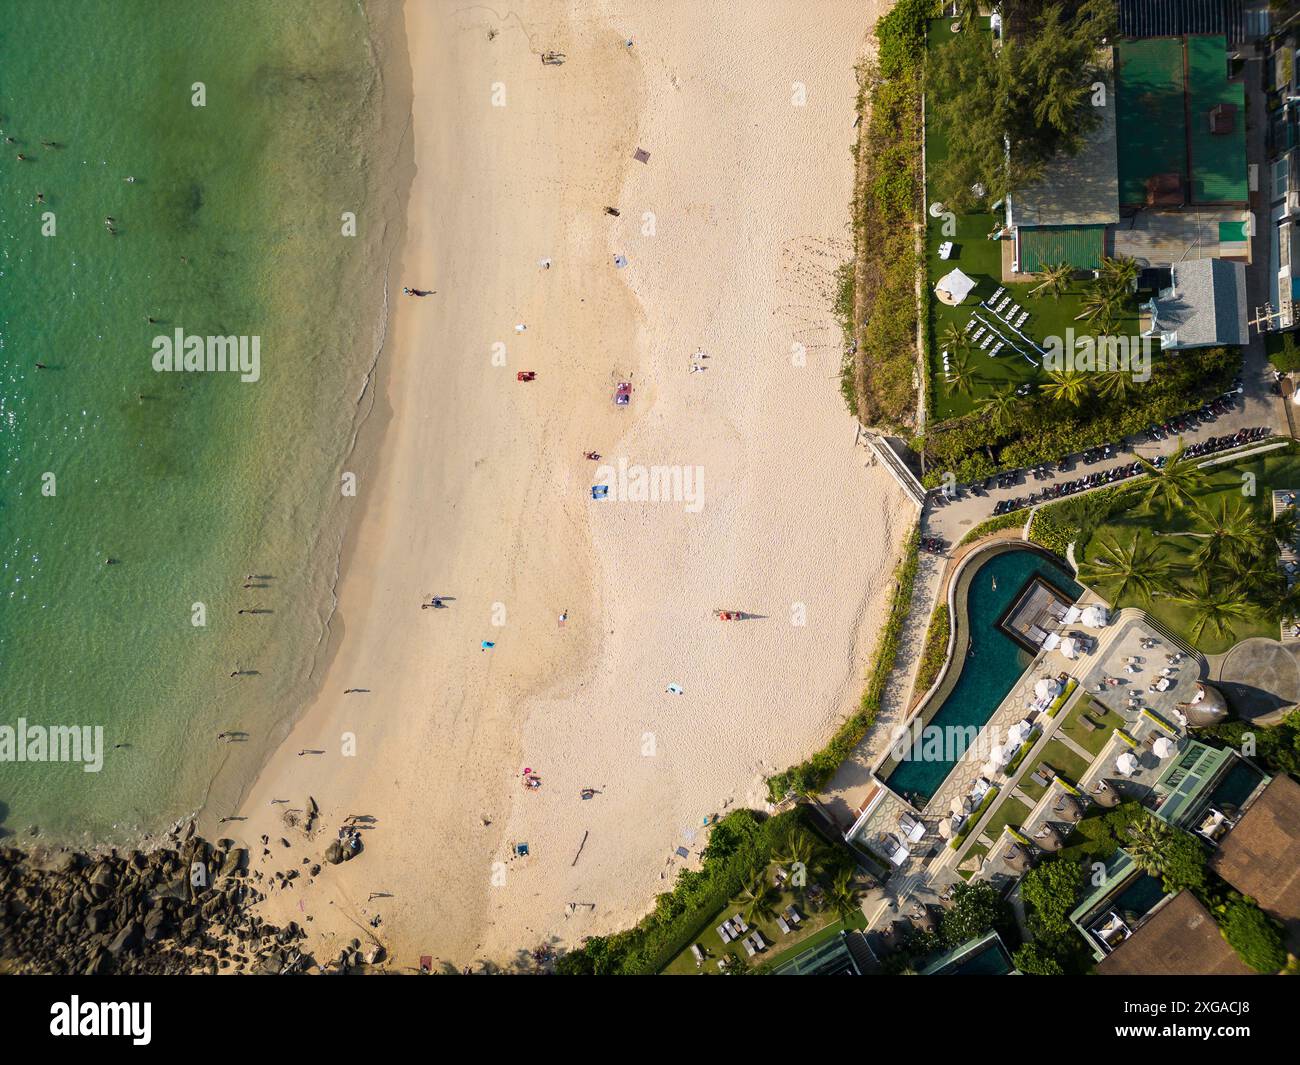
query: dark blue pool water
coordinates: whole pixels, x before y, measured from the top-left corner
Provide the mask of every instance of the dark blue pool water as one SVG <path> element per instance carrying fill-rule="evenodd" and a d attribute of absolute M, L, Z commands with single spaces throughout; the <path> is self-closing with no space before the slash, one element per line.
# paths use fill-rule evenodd
<path fill-rule="evenodd" d="M 1233 766 L 1213 791 L 1210 800 L 1213 805 L 1220 809 L 1227 805 L 1236 806 L 1239 810 L 1263 779 L 1263 774 L 1252 765 L 1241 759 L 1236 759 Z"/>
<path fill-rule="evenodd" d="M 985 724 L 1030 663 L 1032 656 L 995 626 L 1032 575 L 1038 575 L 1075 601 L 1083 592 L 1062 567 L 1034 551 L 1019 549 L 994 555 L 979 566 L 969 586 L 967 604 L 971 644 L 958 681 L 929 723 L 929 727 L 980 727 Z M 900 794 L 915 794 L 928 801 L 951 770 L 962 750 L 957 748 L 952 759 L 926 758 L 904 758 L 887 778 L 888 787 Z"/>

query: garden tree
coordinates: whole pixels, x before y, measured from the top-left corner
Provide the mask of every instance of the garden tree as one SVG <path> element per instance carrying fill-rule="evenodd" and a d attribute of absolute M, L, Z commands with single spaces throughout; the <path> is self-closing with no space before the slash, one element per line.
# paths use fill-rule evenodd
<path fill-rule="evenodd" d="M 1170 563 L 1163 555 L 1160 545 L 1145 545 L 1137 538 L 1122 545 L 1112 538 L 1100 541 L 1097 548 L 1079 567 L 1079 577 L 1085 584 L 1105 586 L 1108 598 L 1115 602 L 1130 600 L 1149 602 L 1154 592 L 1162 589 L 1164 580 L 1170 569 Z"/>
<path fill-rule="evenodd" d="M 1240 751 L 1248 733 L 1254 745 L 1253 759 L 1272 772 L 1287 772 L 1300 777 L 1300 710 L 1293 710 L 1275 726 L 1263 727 L 1252 722 L 1233 720 L 1204 730 L 1206 735 Z"/>
<path fill-rule="evenodd" d="M 968 345 L 966 333 L 954 322 L 949 322 L 940 336 L 940 346 L 942 350 L 946 350 L 952 353 L 966 349 Z"/>
<path fill-rule="evenodd" d="M 1089 375 L 1079 370 L 1060 370 L 1048 372 L 1047 381 L 1040 386 L 1044 395 L 1051 400 L 1068 403 L 1072 406 L 1081 406 L 1091 390 L 1091 381 Z"/>
<path fill-rule="evenodd" d="M 1041 178 L 1045 164 L 1057 154 L 1076 155 L 1099 120 L 1098 109 L 1091 106 L 1091 84 L 1104 78 L 1098 52 L 1114 27 L 1114 4 L 1109 0 L 1082 0 L 1068 16 L 1062 4 L 1048 4 L 1033 16 L 1027 31 L 994 50 L 989 36 L 981 32 L 960 32 L 927 67 L 927 99 L 933 119 L 948 137 L 946 164 L 934 174 L 934 185 L 942 201 L 960 210 L 973 203 L 972 186 L 981 185 L 994 201 Z"/>
<path fill-rule="evenodd" d="M 1075 321 L 1086 320 L 1095 332 L 1102 334 L 1114 333 L 1116 323 L 1123 310 L 1126 300 L 1123 294 L 1094 284 L 1084 295 L 1081 301 L 1082 312 L 1075 316 Z"/>
<path fill-rule="evenodd" d="M 1270 524 L 1270 532 L 1279 545 L 1293 543 L 1297 535 L 1297 515 L 1294 507 L 1290 507 L 1279 512 L 1272 520 Z"/>
<path fill-rule="evenodd" d="M 1119 369 L 1103 370 L 1096 374 L 1095 389 L 1098 396 L 1104 399 L 1113 399 L 1122 400 L 1135 385 L 1131 372 Z"/>
<path fill-rule="evenodd" d="M 975 370 L 968 355 L 964 350 L 951 353 L 945 377 L 945 382 L 949 392 L 966 395 L 971 394 L 976 378 Z"/>
<path fill-rule="evenodd" d="M 1223 936 L 1245 962 L 1260 973 L 1277 973 L 1288 961 L 1281 928 L 1253 902 L 1243 898 L 1238 898 L 1228 902 L 1223 909 L 1219 922 Z"/>
<path fill-rule="evenodd" d="M 1197 459 L 1186 456 L 1186 445 L 1181 441 L 1162 467 L 1158 467 L 1139 456 L 1138 461 L 1148 477 L 1146 483 L 1142 485 L 1142 506 L 1150 512 L 1159 504 L 1166 519 L 1170 519 L 1175 511 L 1181 510 L 1195 498 L 1195 493 L 1204 485 L 1204 474 L 1197 467 Z"/>
<path fill-rule="evenodd" d="M 819 849 L 812 835 L 803 827 L 792 823 L 776 844 L 775 858 L 779 862 L 796 868 L 791 873 L 802 870 L 805 878 L 803 884 L 796 883 L 792 886 L 798 889 L 803 888 L 821 869 Z"/>
<path fill-rule="evenodd" d="M 982 397 L 976 405 L 976 412 L 983 418 L 987 418 L 996 426 L 1004 425 L 1013 417 L 1020 399 L 1016 393 L 1015 383 L 1009 383 Z"/>
<path fill-rule="evenodd" d="M 1073 273 L 1073 268 L 1067 261 L 1055 265 L 1045 264 L 1042 270 L 1036 275 L 1039 281 L 1028 293 L 1031 297 L 1039 297 L 1049 295 L 1056 299 L 1066 292 Z"/>
<path fill-rule="evenodd" d="M 1018 970 L 1025 974 L 1034 975 L 1053 976 L 1064 975 L 1064 969 L 1054 955 L 1039 943 L 1028 942 L 1021 945 L 1013 954 L 1013 962 Z"/>
<path fill-rule="evenodd" d="M 742 906 L 746 921 L 756 925 L 760 920 L 771 917 L 774 913 L 780 894 L 768 878 L 765 867 L 752 870 L 748 875 L 743 889 L 738 898 Z"/>
<path fill-rule="evenodd" d="M 941 925 L 942 938 L 948 947 L 954 947 L 986 933 L 999 924 L 1005 923 L 1009 913 L 1008 907 L 991 884 L 984 881 L 972 883 L 959 883 L 954 886 L 951 897 L 952 905 L 943 913 Z"/>
<path fill-rule="evenodd" d="M 854 883 L 855 872 L 852 866 L 846 865 L 837 870 L 826 893 L 827 903 L 840 918 L 847 918 L 858 910 L 858 891 Z"/>
<path fill-rule="evenodd" d="M 1130 294 L 1134 289 L 1140 270 L 1138 263 L 1131 257 L 1113 257 L 1103 256 L 1098 281 L 1102 286 L 1119 293 Z"/>
<path fill-rule="evenodd" d="M 1202 895 L 1207 887 L 1206 852 L 1191 835 L 1147 813 L 1145 817 L 1134 820 L 1128 827 L 1124 847 L 1138 867 L 1151 875 L 1162 877 L 1164 891 L 1171 893 L 1186 889 Z"/>
<path fill-rule="evenodd" d="M 1074 928 L 1069 919 L 1069 915 L 1077 904 L 1084 885 L 1085 878 L 1082 866 L 1076 861 L 1058 860 L 1045 860 L 1026 873 L 1021 882 L 1021 896 L 1026 905 L 1028 923 L 1036 939 L 1055 945 L 1074 935 Z"/>
<path fill-rule="evenodd" d="M 1179 593 L 1171 596 L 1173 601 L 1190 608 L 1191 614 L 1190 631 L 1193 641 L 1199 642 L 1208 628 L 1219 639 L 1225 639 L 1235 635 L 1232 623 L 1248 618 L 1252 612 L 1251 603 L 1238 588 L 1213 581 L 1207 572 L 1200 571 L 1191 587 L 1183 587 Z"/>
<path fill-rule="evenodd" d="M 1191 564 L 1194 569 L 1208 568 L 1220 563 L 1231 565 L 1268 550 L 1272 539 L 1271 532 L 1260 523 L 1249 506 L 1239 499 L 1233 500 L 1226 496 L 1219 499 L 1217 507 L 1198 501 L 1191 504 L 1194 514 L 1206 528 L 1206 532 L 1191 531 L 1174 534 L 1198 539 L 1202 541 L 1191 557 Z"/>

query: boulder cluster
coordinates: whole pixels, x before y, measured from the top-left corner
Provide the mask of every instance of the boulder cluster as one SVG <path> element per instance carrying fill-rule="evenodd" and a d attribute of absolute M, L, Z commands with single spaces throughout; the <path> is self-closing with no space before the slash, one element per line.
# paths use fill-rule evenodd
<path fill-rule="evenodd" d="M 193 834 L 192 824 L 185 839 L 177 828 L 158 847 L 100 854 L 64 851 L 42 857 L 16 848 L 0 848 L 0 971 L 51 974 L 166 974 L 227 971 L 267 974 L 304 971 L 316 963 L 297 948 L 307 933 L 292 921 L 283 929 L 267 923 L 252 910 L 264 897 L 261 872 L 249 873 L 247 851 L 227 838 L 213 844 Z M 267 887 L 281 887 L 299 874 L 276 873 Z"/>

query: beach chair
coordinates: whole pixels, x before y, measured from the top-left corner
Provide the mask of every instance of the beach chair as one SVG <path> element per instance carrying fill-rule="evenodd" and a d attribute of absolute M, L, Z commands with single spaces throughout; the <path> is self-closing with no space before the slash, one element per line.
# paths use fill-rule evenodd
<path fill-rule="evenodd" d="M 1004 310 L 1009 306 L 1012 301 L 1010 296 L 1005 296 L 998 304 L 997 312 L 1000 316 Z"/>
<path fill-rule="evenodd" d="M 749 938 L 746 938 L 743 943 L 748 956 L 752 957 L 757 953 L 756 949 Z"/>
<path fill-rule="evenodd" d="M 994 303 L 1003 295 L 1005 291 L 1004 287 L 999 286 L 989 299 L 989 303 Z"/>
<path fill-rule="evenodd" d="M 724 944 L 731 942 L 733 938 L 726 924 L 724 924 L 717 927 L 716 931 Z"/>
<path fill-rule="evenodd" d="M 748 930 L 748 926 L 739 913 L 733 915 L 732 922 L 740 934 L 745 934 Z"/>
<path fill-rule="evenodd" d="M 963 333 L 969 333 L 976 323 L 976 320 L 973 316 L 968 319 L 963 329 Z"/>
<path fill-rule="evenodd" d="M 1004 346 L 1003 342 L 999 340 L 989 352 L 990 357 L 996 357 Z"/>
<path fill-rule="evenodd" d="M 980 350 L 986 350 L 995 339 L 995 335 L 990 331 L 985 337 L 980 346 Z"/>
<path fill-rule="evenodd" d="M 759 951 L 766 949 L 768 945 L 759 931 L 755 930 L 752 935 L 752 940 Z"/>
<path fill-rule="evenodd" d="M 793 905 L 790 905 L 785 912 L 786 916 L 793 925 L 798 925 L 802 918 Z"/>
<path fill-rule="evenodd" d="M 790 934 L 791 928 L 783 916 L 778 916 L 776 919 L 779 927 L 783 934 Z"/>
<path fill-rule="evenodd" d="M 698 944 L 692 942 L 690 950 L 696 961 L 697 966 L 702 964 L 704 960 L 704 954 Z"/>
<path fill-rule="evenodd" d="M 980 325 L 971 336 L 971 340 L 973 343 L 979 341 L 986 331 L 984 326 Z"/>
<path fill-rule="evenodd" d="M 1018 329 L 1022 328 L 1025 323 L 1030 316 L 1028 311 L 1022 311 L 1015 322 L 1015 327 Z"/>

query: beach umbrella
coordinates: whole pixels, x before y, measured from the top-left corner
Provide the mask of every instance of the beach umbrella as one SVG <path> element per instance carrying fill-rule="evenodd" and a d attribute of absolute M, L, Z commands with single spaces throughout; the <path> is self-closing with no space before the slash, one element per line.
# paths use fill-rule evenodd
<path fill-rule="evenodd" d="M 1130 776 L 1138 769 L 1138 762 L 1134 755 L 1128 751 L 1121 753 L 1117 760 L 1117 769 L 1120 774 L 1124 776 Z"/>
<path fill-rule="evenodd" d="M 1080 620 L 1084 626 L 1092 628 L 1102 628 L 1109 622 L 1108 614 L 1104 607 L 1094 604 L 1085 608 L 1082 612 Z"/>
<path fill-rule="evenodd" d="M 1068 659 L 1072 660 L 1078 657 L 1078 645 L 1076 640 L 1070 636 L 1062 640 L 1060 647 L 1061 653 Z"/>
<path fill-rule="evenodd" d="M 955 819 L 951 818 L 945 818 L 940 821 L 938 827 L 938 831 L 941 837 L 945 839 L 951 838 L 955 832 L 954 825 Z"/>
<path fill-rule="evenodd" d="M 1168 757 L 1175 752 L 1175 744 L 1167 736 L 1161 736 L 1155 740 L 1153 747 L 1153 751 L 1157 757 L 1163 759 Z"/>
<path fill-rule="evenodd" d="M 1045 699 L 1054 697 L 1061 692 L 1061 685 L 1055 678 L 1043 677 L 1038 680 L 1034 687 L 1035 694 L 1038 699 Z"/>
<path fill-rule="evenodd" d="M 1008 745 L 1015 745 L 1017 748 L 1022 743 L 1029 733 L 1030 727 L 1028 723 L 1022 720 L 1012 725 L 1008 732 Z"/>

